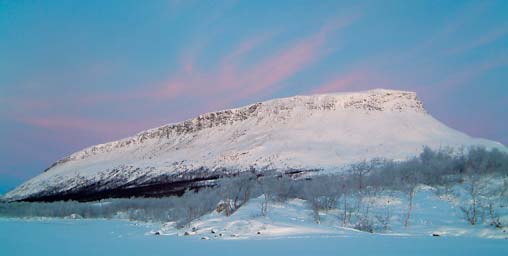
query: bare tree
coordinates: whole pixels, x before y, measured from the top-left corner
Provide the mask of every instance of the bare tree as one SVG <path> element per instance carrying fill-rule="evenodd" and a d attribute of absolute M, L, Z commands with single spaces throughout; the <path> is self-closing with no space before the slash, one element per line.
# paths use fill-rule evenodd
<path fill-rule="evenodd" d="M 404 226 L 408 227 L 411 215 L 413 208 L 413 202 L 417 187 L 420 183 L 421 174 L 418 172 L 419 166 L 418 162 L 415 160 L 411 160 L 404 164 L 399 165 L 397 173 L 398 177 L 398 184 L 397 185 L 403 193 L 404 192 L 407 196 L 407 203 L 408 201 L 407 210 L 404 219 Z"/>
<path fill-rule="evenodd" d="M 342 226 L 347 226 L 351 221 L 351 220 L 353 213 L 357 211 L 357 210 L 354 206 L 353 202 L 351 202 L 351 198 L 350 196 L 351 190 L 348 186 L 346 182 L 345 181 L 342 185 L 343 195 L 342 193 L 341 200 L 342 214 L 340 217 L 342 221 Z"/>
<path fill-rule="evenodd" d="M 240 173 L 237 177 L 231 178 L 224 180 L 220 183 L 220 193 L 223 198 L 223 207 L 225 211 L 225 216 L 230 216 L 250 199 L 252 190 L 254 188 L 256 177 L 253 173 L 247 172 L 249 173 Z"/>
<path fill-rule="evenodd" d="M 500 216 L 495 209 L 493 203 L 489 203 L 488 207 L 488 211 L 491 222 L 490 224 L 495 227 L 498 228 L 502 228 L 503 226 Z"/>
<path fill-rule="evenodd" d="M 365 188 L 366 186 L 366 178 L 369 173 L 374 169 L 374 163 L 372 162 L 363 161 L 359 163 L 351 166 L 350 173 L 351 177 L 355 180 L 356 188 L 357 191 L 361 193 Z"/>
<path fill-rule="evenodd" d="M 389 227 L 392 215 L 391 210 L 389 205 L 386 205 L 383 210 L 383 213 L 377 214 L 375 216 L 377 220 L 385 231 L 389 229 Z"/>
<path fill-rule="evenodd" d="M 479 200 L 479 181 L 480 177 L 474 173 L 470 173 L 467 177 L 463 185 L 465 187 L 468 197 L 469 195 L 469 200 L 463 203 L 464 205 L 460 206 L 460 209 L 464 215 L 465 219 L 472 225 L 476 225 L 478 223 L 481 210 L 481 206 Z"/>
<path fill-rule="evenodd" d="M 327 211 L 333 209 L 337 207 L 337 201 L 341 194 L 341 188 L 339 185 L 339 180 L 337 177 L 329 176 L 317 176 L 305 182 L 304 191 L 304 197 L 309 203 L 313 212 L 314 219 L 316 223 L 320 223 L 320 211 Z"/>
<path fill-rule="evenodd" d="M 276 192 L 278 186 L 277 181 L 275 177 L 267 177 L 263 179 L 262 179 L 260 183 L 261 183 L 261 188 L 263 195 L 263 200 L 261 204 L 261 214 L 262 216 L 266 216 L 268 212 L 269 204 L 272 200 L 273 202 L 274 195 Z"/>

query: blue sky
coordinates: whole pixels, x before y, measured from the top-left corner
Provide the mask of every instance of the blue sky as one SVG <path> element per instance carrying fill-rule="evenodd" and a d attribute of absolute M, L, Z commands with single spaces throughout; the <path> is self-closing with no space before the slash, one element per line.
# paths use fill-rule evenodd
<path fill-rule="evenodd" d="M 56 160 L 87 146 L 128 136 L 142 130 L 192 117 L 200 113 L 227 108 L 276 97 L 340 91 L 354 91 L 380 87 L 416 91 L 429 112 L 447 125 L 472 135 L 508 143 L 508 1 L 191 1 L 0 1 L 0 151 L 0 187 L 11 187 L 39 173 Z"/>

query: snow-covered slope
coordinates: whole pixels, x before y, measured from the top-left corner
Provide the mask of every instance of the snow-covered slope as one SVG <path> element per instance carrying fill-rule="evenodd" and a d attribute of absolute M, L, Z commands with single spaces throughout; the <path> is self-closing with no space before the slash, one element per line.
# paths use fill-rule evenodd
<path fill-rule="evenodd" d="M 201 182 L 235 171 L 274 169 L 280 171 L 297 170 L 337 170 L 344 166 L 358 161 L 376 158 L 403 159 L 420 153 L 424 145 L 432 148 L 480 145 L 489 148 L 505 148 L 501 144 L 487 140 L 471 138 L 465 134 L 449 128 L 435 119 L 427 113 L 415 93 L 411 92 L 378 89 L 363 92 L 300 96 L 272 100 L 234 109 L 208 113 L 183 122 L 158 127 L 121 140 L 89 147 L 55 163 L 43 173 L 26 182 L 6 195 L 5 199 L 12 200 L 44 198 L 48 200 L 67 198 L 87 199 L 114 196 L 127 196 L 153 192 L 154 188 L 159 191 L 188 186 L 187 181 Z M 84 193 L 89 196 L 80 197 Z"/>
<path fill-rule="evenodd" d="M 306 201 L 299 199 L 292 199 L 284 203 L 278 202 L 269 202 L 266 217 L 261 214 L 261 204 L 265 203 L 263 196 L 252 199 L 231 216 L 226 216 L 222 213 L 214 211 L 191 222 L 187 227 L 178 229 L 173 221 L 166 223 L 158 230 L 153 230 L 151 234 L 157 232 L 162 235 L 197 236 L 201 238 L 220 239 L 264 239 L 285 237 L 316 236 L 353 237 L 370 235 L 355 228 L 355 224 L 346 224 L 342 222 L 343 209 L 336 209 L 320 212 L 320 224 L 316 223 L 311 209 Z M 371 224 L 377 235 L 387 235 L 404 237 L 417 236 L 431 236 L 435 234 L 450 237 L 461 236 L 500 239 L 508 239 L 508 227 L 500 228 L 494 228 L 487 223 L 472 226 L 464 218 L 459 205 L 453 202 L 458 198 L 443 199 L 437 196 L 434 188 L 421 186 L 415 195 L 412 215 L 409 227 L 404 227 L 404 218 L 407 213 L 407 198 L 405 194 L 389 192 L 371 197 L 362 198 L 363 204 L 368 204 Z M 502 216 L 503 221 L 508 218 L 507 211 L 503 209 Z M 382 217 L 382 224 L 377 217 Z"/>

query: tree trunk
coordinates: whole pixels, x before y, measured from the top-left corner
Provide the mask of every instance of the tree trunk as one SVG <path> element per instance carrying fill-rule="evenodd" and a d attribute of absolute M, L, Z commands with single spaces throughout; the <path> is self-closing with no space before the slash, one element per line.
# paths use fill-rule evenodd
<path fill-rule="evenodd" d="M 408 209 L 406 217 L 404 222 L 404 226 L 407 227 L 408 227 L 408 223 L 411 215 L 413 201 L 414 193 L 415 193 L 414 188 L 411 188 L 408 195 Z"/>

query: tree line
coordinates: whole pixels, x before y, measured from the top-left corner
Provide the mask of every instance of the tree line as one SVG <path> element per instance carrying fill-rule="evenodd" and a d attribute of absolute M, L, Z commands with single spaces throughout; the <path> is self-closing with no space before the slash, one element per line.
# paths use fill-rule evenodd
<path fill-rule="evenodd" d="M 0 217 L 46 217 L 119 218 L 139 221 L 176 222 L 178 227 L 185 227 L 194 220 L 213 211 L 221 212 L 226 216 L 232 215 L 252 198 L 262 197 L 259 215 L 268 215 L 272 204 L 283 203 L 293 199 L 305 200 L 312 213 L 315 223 L 321 223 L 321 213 L 333 210 L 336 214 L 337 219 L 342 225 L 369 232 L 375 232 L 389 229 L 393 214 L 393 210 L 389 204 L 374 207 L 370 199 L 386 195 L 405 197 L 406 207 L 402 220 L 404 226 L 410 226 L 415 194 L 420 186 L 431 186 L 438 196 L 452 196 L 458 199 L 461 216 L 471 225 L 486 223 L 498 228 L 506 226 L 502 217 L 508 202 L 508 154 L 496 149 L 489 150 L 479 147 L 457 150 L 447 149 L 433 150 L 426 147 L 419 156 L 403 161 L 379 159 L 357 163 L 339 171 L 326 174 L 295 178 L 275 171 L 264 171 L 260 173 L 253 170 L 239 173 L 235 176 L 219 180 L 214 186 L 186 191 L 181 197 L 104 199 L 96 202 L 81 203 L 72 201 L 44 203 L 40 202 L 34 203 L 24 202 L 0 203 Z"/>

